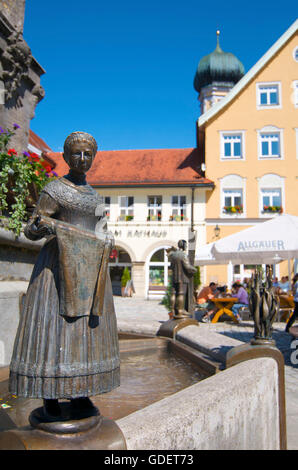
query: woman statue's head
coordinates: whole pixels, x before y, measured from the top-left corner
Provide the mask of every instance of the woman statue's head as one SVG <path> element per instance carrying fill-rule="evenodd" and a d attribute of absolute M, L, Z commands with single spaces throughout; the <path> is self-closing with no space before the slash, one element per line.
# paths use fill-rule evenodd
<path fill-rule="evenodd" d="M 63 157 L 64 159 L 71 169 L 77 173 L 86 173 L 90 168 L 97 151 L 97 144 L 94 138 L 89 134 L 81 131 L 77 131 L 70 134 L 66 139 L 64 145 L 64 150 Z"/>

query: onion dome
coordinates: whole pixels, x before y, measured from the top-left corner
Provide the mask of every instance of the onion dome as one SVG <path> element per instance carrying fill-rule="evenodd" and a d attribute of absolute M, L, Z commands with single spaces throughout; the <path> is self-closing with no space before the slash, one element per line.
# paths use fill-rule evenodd
<path fill-rule="evenodd" d="M 217 45 L 214 51 L 200 60 L 194 79 L 194 87 L 196 91 L 200 93 L 201 88 L 205 86 L 210 85 L 215 82 L 222 82 L 235 84 L 241 79 L 245 72 L 243 64 L 240 61 L 234 54 L 225 52 L 221 48 L 219 44 L 219 31 L 217 31 Z"/>

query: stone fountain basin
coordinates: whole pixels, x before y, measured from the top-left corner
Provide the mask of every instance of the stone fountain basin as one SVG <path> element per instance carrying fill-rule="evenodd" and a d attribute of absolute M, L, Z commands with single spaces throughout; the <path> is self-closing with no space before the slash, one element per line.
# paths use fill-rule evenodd
<path fill-rule="evenodd" d="M 190 386 L 218 372 L 220 364 L 208 358 L 203 354 L 186 345 L 168 338 L 120 333 L 119 338 L 121 366 L 121 386 L 108 393 L 92 397 L 93 402 L 103 416 L 115 420 L 120 419 L 161 400 Z M 28 425 L 28 417 L 31 411 L 42 405 L 42 400 L 19 398 L 8 393 L 8 368 L 4 368 L 2 376 L 2 382 L 0 382 L 0 406 L 4 405 L 0 410 L 0 431 L 11 429 Z"/>

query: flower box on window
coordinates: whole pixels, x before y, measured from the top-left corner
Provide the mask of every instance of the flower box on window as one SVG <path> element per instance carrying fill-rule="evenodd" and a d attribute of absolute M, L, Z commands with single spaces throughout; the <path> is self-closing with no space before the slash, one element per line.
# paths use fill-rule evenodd
<path fill-rule="evenodd" d="M 147 217 L 147 221 L 161 221 L 161 217 L 162 219 L 161 215 L 148 215 Z"/>
<path fill-rule="evenodd" d="M 243 206 L 241 205 L 238 205 L 234 206 L 224 206 L 223 211 L 224 209 L 224 213 L 229 214 L 239 214 L 243 213 Z"/>
<path fill-rule="evenodd" d="M 121 214 L 118 218 L 119 221 L 129 221 L 133 220 L 134 216 L 133 215 L 129 215 Z"/>
<path fill-rule="evenodd" d="M 263 209 L 263 213 L 282 213 L 283 211 L 282 207 L 280 206 L 264 206 Z"/>
<path fill-rule="evenodd" d="M 171 215 L 169 219 L 171 221 L 179 222 L 182 221 L 188 221 L 188 218 L 186 216 L 182 215 Z"/>

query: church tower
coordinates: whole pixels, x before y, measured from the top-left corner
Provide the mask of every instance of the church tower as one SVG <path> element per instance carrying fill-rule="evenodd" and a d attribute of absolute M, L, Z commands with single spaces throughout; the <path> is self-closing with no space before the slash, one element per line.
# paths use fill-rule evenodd
<path fill-rule="evenodd" d="M 211 53 L 200 60 L 194 79 L 194 88 L 199 93 L 200 109 L 202 115 L 204 113 L 210 108 L 224 97 L 242 77 L 245 73 L 243 65 L 234 54 L 225 52 L 220 48 L 219 39 L 220 32 L 217 30 L 217 42 L 216 49 Z"/>

